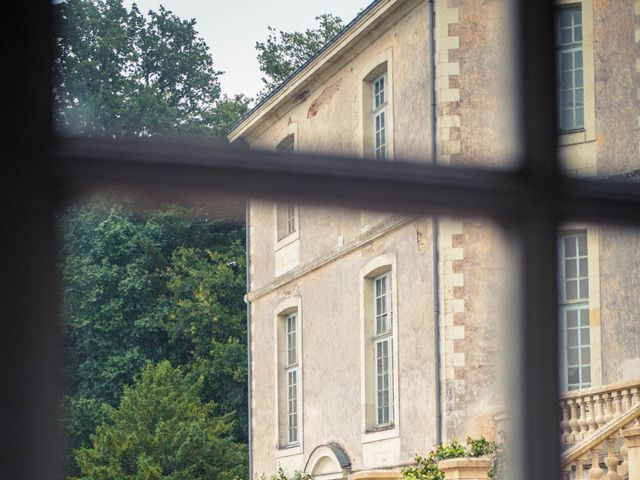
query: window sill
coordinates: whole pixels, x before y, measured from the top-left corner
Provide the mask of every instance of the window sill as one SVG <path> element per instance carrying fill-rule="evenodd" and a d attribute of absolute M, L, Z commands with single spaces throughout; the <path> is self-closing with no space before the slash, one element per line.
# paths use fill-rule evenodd
<path fill-rule="evenodd" d="M 577 144 L 587 142 L 587 136 L 586 131 L 583 127 L 582 129 L 563 131 L 558 131 L 558 145 L 561 146 Z"/>
<path fill-rule="evenodd" d="M 362 443 L 367 443 L 390 439 L 399 437 L 399 429 L 397 425 L 389 425 L 391 426 L 381 427 L 365 431 L 362 435 L 361 440 Z"/>
<path fill-rule="evenodd" d="M 281 446 L 276 449 L 276 458 L 281 458 L 296 455 L 302 454 L 303 450 L 302 445 L 298 443 L 298 444 L 289 445 L 285 446 Z"/>
<path fill-rule="evenodd" d="M 299 230 L 286 236 L 281 239 L 276 241 L 275 247 L 275 251 L 277 251 L 282 248 L 290 244 L 299 239 Z"/>

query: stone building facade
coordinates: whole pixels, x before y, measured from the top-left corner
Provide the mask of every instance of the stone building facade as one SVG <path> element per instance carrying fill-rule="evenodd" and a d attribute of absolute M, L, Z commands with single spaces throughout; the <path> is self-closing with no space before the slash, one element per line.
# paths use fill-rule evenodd
<path fill-rule="evenodd" d="M 500 418 L 509 404 L 507 389 L 513 265 L 509 234 L 487 219 L 434 218 L 253 200 L 248 208 L 251 333 L 252 451 L 254 479 L 281 466 L 286 472 L 305 471 L 321 479 L 373 478 L 380 469 L 391 475 L 440 441 L 483 435 L 495 438 Z M 339 36 L 251 112 L 231 132 L 230 141 L 248 143 L 252 148 L 362 156 L 380 161 L 404 160 L 486 168 L 515 168 L 518 151 L 511 119 L 513 80 L 510 76 L 510 14 L 506 0 L 433 0 L 434 23 L 429 0 L 377 0 L 364 10 Z M 633 231 L 574 222 L 559 231 L 559 312 L 561 375 L 565 394 L 561 400 L 563 441 L 570 447 L 594 440 L 598 429 L 623 416 L 637 402 L 640 383 L 640 236 Z M 640 169 L 640 0 L 558 0 L 559 133 L 560 155 L 570 174 L 635 179 Z M 433 68 L 429 54 L 432 38 L 435 46 Z"/>

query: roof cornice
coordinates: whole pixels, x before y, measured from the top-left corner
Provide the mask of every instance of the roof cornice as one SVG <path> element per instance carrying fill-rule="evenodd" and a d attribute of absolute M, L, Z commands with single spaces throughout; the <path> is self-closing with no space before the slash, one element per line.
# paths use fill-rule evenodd
<path fill-rule="evenodd" d="M 349 60 L 367 46 L 362 44 L 358 49 L 358 41 L 374 30 L 383 25 L 395 23 L 397 16 L 403 16 L 422 0 L 377 0 L 371 4 L 315 55 L 299 68 L 293 74 L 239 121 L 228 135 L 229 140 L 233 142 L 241 138 L 250 143 L 276 121 L 284 116 L 297 104 L 307 98 L 311 86 L 322 81 L 323 75 L 332 70 L 339 58 Z M 346 54 L 351 51 L 351 55 Z"/>

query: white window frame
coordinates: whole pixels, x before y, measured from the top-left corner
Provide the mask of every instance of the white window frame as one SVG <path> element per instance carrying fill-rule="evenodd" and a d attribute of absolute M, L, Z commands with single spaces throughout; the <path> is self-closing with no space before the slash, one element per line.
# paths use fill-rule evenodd
<path fill-rule="evenodd" d="M 286 445 L 294 445 L 298 443 L 299 439 L 298 430 L 299 420 L 298 415 L 299 411 L 298 372 L 297 345 L 297 312 L 293 312 L 285 316 L 285 354 L 286 404 L 286 424 L 287 438 Z"/>
<path fill-rule="evenodd" d="M 275 423 L 276 427 L 275 436 L 277 458 L 299 455 L 303 452 L 303 386 L 302 343 L 302 308 L 301 297 L 295 296 L 286 299 L 279 303 L 275 309 L 274 322 L 275 394 Z"/>
<path fill-rule="evenodd" d="M 359 146 L 359 156 L 375 159 L 380 157 L 376 153 L 376 132 L 375 115 L 384 112 L 384 161 L 392 161 L 394 157 L 394 107 L 393 102 L 394 96 L 393 57 L 393 48 L 389 47 L 375 54 L 360 68 L 359 73 L 361 80 L 358 93 L 359 99 L 359 135 L 360 139 Z M 384 99 L 376 105 L 375 83 L 384 77 Z"/>
<path fill-rule="evenodd" d="M 372 282 L 374 304 L 373 309 L 373 329 L 374 333 L 373 342 L 374 387 L 375 403 L 375 427 L 379 428 L 393 425 L 393 390 L 394 386 L 393 367 L 393 324 L 392 320 L 393 310 L 391 272 L 389 271 L 374 278 Z M 379 284 L 384 288 L 384 292 L 379 293 L 378 288 Z M 381 356 L 380 351 L 387 353 Z M 386 389 L 384 384 L 386 378 Z"/>
<path fill-rule="evenodd" d="M 389 451 L 394 451 L 399 447 L 395 443 L 400 435 L 399 372 L 398 295 L 398 274 L 396 253 L 391 252 L 377 256 L 369 260 L 360 270 L 360 315 L 361 337 L 361 425 L 362 431 L 361 440 L 363 444 L 385 440 L 392 442 L 388 444 Z M 388 372 L 389 376 L 388 401 L 388 422 L 378 422 L 378 368 L 376 356 L 376 345 L 387 344 L 389 357 Z M 376 305 L 375 285 L 376 279 L 388 278 L 387 290 L 388 322 L 383 330 L 378 330 L 376 315 L 379 311 Z"/>
<path fill-rule="evenodd" d="M 372 109 L 371 113 L 372 119 L 372 127 L 373 149 L 375 160 L 386 160 L 388 157 L 388 144 L 387 140 L 388 134 L 387 128 L 388 122 L 388 114 L 387 110 L 388 104 L 388 78 L 386 71 L 371 81 Z"/>
<path fill-rule="evenodd" d="M 564 232 L 559 235 L 558 253 L 559 275 L 559 307 L 560 339 L 561 343 L 560 362 L 561 370 L 560 374 L 561 384 L 561 390 L 566 391 L 588 388 L 594 385 L 593 370 L 593 353 L 591 347 L 590 312 L 589 297 L 589 236 L 585 230 Z M 569 382 L 569 368 L 578 368 L 578 382 Z M 575 255 L 567 256 L 566 245 L 567 240 L 574 242 L 575 250 Z M 578 357 L 577 362 L 570 365 L 569 350 L 577 350 Z M 567 282 L 575 282 L 575 295 L 568 296 Z M 575 273 L 568 277 L 567 268 L 568 261 L 575 263 Z M 580 239 L 584 239 L 585 251 L 580 251 Z M 588 363 L 582 358 L 585 351 L 590 355 Z M 588 380 L 583 379 L 585 368 L 589 375 Z M 569 338 L 576 335 L 576 344 L 572 345 L 573 341 Z M 575 319 L 569 319 L 572 315 Z"/>
<path fill-rule="evenodd" d="M 276 242 L 276 250 L 298 239 L 299 237 L 299 206 L 291 202 L 289 203 L 276 203 Z M 278 138 L 278 142 L 274 146 L 276 150 L 289 153 L 295 153 L 298 148 L 298 133 L 297 124 L 285 129 Z"/>
<path fill-rule="evenodd" d="M 586 122 L 585 117 L 586 113 L 585 96 L 585 64 L 583 14 L 581 4 L 572 4 L 559 9 L 556 15 L 557 83 L 558 115 L 558 126 L 561 133 L 585 130 Z M 572 12 L 570 16 L 571 22 L 568 26 L 561 26 L 561 17 L 568 12 Z M 572 65 L 570 69 L 564 69 L 562 57 L 570 54 Z M 565 126 L 564 117 L 565 110 L 571 112 L 572 122 Z M 571 42 L 562 42 L 562 32 L 570 32 Z M 571 88 L 565 88 L 564 75 L 569 74 L 571 78 Z M 567 108 L 563 107 L 567 95 L 571 96 L 571 105 Z M 581 91 L 582 101 L 580 105 L 575 101 Z M 580 23 L 575 23 L 576 13 L 580 14 Z M 577 117 L 580 110 L 582 111 L 582 120 L 578 122 Z M 581 66 L 576 68 L 576 58 L 580 58 Z"/>

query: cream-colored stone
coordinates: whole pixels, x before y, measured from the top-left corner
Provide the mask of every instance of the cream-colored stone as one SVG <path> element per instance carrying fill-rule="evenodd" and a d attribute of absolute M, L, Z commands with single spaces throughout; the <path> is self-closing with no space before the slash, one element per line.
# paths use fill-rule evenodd
<path fill-rule="evenodd" d="M 383 470 L 368 470 L 355 473 L 350 477 L 350 480 L 377 480 L 400 479 L 401 477 L 401 471 Z"/>
<path fill-rule="evenodd" d="M 463 352 L 453 352 L 452 357 L 451 364 L 455 367 L 464 367 L 465 365 L 465 353 Z"/>
<path fill-rule="evenodd" d="M 462 260 L 463 258 L 463 249 L 461 248 L 448 248 L 443 251 L 445 261 L 449 261 Z"/>
<path fill-rule="evenodd" d="M 440 461 L 437 466 L 443 471 L 445 480 L 456 480 L 460 479 L 473 480 L 486 480 L 489 478 L 488 474 L 493 462 L 487 458 L 458 458 Z"/>
<path fill-rule="evenodd" d="M 440 102 L 456 102 L 460 100 L 460 93 L 459 89 L 455 88 L 446 88 L 438 91 L 438 98 Z"/>
<path fill-rule="evenodd" d="M 445 274 L 444 279 L 445 284 L 448 286 L 456 287 L 463 286 L 464 284 L 464 278 L 463 274 L 457 273 L 452 273 L 450 274 Z"/>
<path fill-rule="evenodd" d="M 458 340 L 466 338 L 465 337 L 465 329 L 464 325 L 460 325 L 458 326 L 453 326 L 451 330 L 451 336 L 454 340 L 458 339 Z"/>

